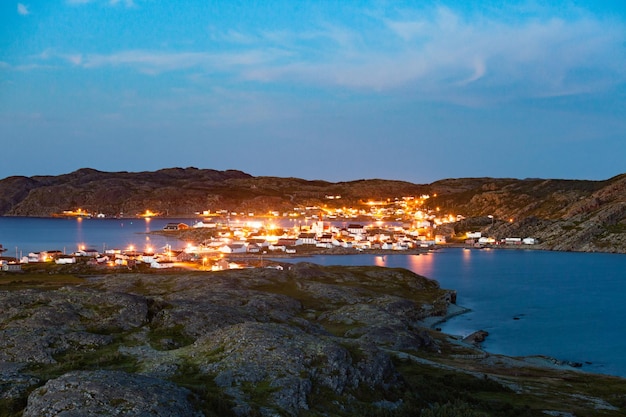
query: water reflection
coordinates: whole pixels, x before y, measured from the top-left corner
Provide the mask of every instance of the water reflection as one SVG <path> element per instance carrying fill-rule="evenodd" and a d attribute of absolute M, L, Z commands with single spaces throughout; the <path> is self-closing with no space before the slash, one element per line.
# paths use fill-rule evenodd
<path fill-rule="evenodd" d="M 407 265 L 403 266 L 410 270 L 422 276 L 431 277 L 434 269 L 434 258 L 431 254 L 427 253 L 422 255 L 411 255 L 406 257 Z"/>
<path fill-rule="evenodd" d="M 76 222 L 76 237 L 75 242 L 84 242 L 85 240 L 83 234 L 83 218 L 81 217 L 77 217 Z M 80 243 L 83 244 L 85 243 Z M 65 248 L 64 251 L 65 253 Z"/>

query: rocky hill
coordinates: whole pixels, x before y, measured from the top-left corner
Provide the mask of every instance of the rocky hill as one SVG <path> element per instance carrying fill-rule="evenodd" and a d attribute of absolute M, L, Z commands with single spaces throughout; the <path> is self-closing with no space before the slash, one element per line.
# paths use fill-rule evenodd
<path fill-rule="evenodd" d="M 220 171 L 191 168 L 172 168 L 151 172 L 103 172 L 90 169 L 82 169 L 69 174 L 57 176 L 10 177 L 0 181 L 0 215 L 23 216 L 47 216 L 67 210 L 81 209 L 94 213 L 103 213 L 109 216 L 120 215 L 133 216 L 148 209 L 170 216 L 187 216 L 206 210 L 224 209 L 240 212 L 254 211 L 264 213 L 270 210 L 289 210 L 298 205 L 308 206 L 327 202 L 325 195 L 342 195 L 341 204 L 358 204 L 362 198 L 392 198 L 397 196 L 421 194 L 427 187 L 400 181 L 362 180 L 343 183 L 331 183 L 323 181 L 309 181 L 295 178 L 255 177 L 239 171 Z"/>
<path fill-rule="evenodd" d="M 534 237 L 540 239 L 542 248 L 558 250 L 618 252 L 626 253 L 626 174 L 602 181 L 527 179 L 466 178 L 441 180 L 430 184 L 413 184 L 408 182 L 373 179 L 334 183 L 293 178 L 257 177 L 238 171 L 220 171 L 191 168 L 172 168 L 151 172 L 102 172 L 90 169 L 83 169 L 61 176 L 11 177 L 0 180 L 0 215 L 19 216 L 45 216 L 79 208 L 94 213 L 133 216 L 148 209 L 170 216 L 190 216 L 197 212 L 222 209 L 240 212 L 266 213 L 270 210 L 289 210 L 296 206 L 318 206 L 335 204 L 363 208 L 366 200 L 382 200 L 430 194 L 429 208 L 466 216 L 467 220 L 456 225 L 454 229 L 444 229 L 450 236 L 461 239 L 466 231 L 480 230 L 499 239 L 506 237 Z M 328 195 L 341 195 L 341 200 L 327 200 Z"/>
<path fill-rule="evenodd" d="M 459 233 L 469 230 L 482 230 L 485 234 L 499 238 L 510 237 L 537 237 L 542 243 L 540 247 L 553 250 L 615 252 L 626 253 L 626 173 L 604 181 L 584 181 L 528 179 L 524 180 L 483 178 L 473 179 L 443 180 L 430 185 L 438 193 L 437 204 L 443 209 L 464 214 L 469 219 L 456 225 L 455 230 Z"/>
<path fill-rule="evenodd" d="M 429 328 L 426 323 L 454 311 L 455 293 L 439 288 L 436 282 L 404 270 L 373 267 L 322 267 L 311 264 L 297 264 L 283 270 L 261 269 L 205 273 L 175 272 L 155 274 L 123 273 L 83 278 L 70 277 L 64 267 L 55 267 L 39 275 L 27 270 L 22 275 L 0 274 L 0 416 L 81 416 L 85 415 L 164 416 L 468 416 L 514 416 L 577 415 L 618 416 L 626 412 L 626 380 L 612 377 L 586 374 L 541 358 L 508 358 L 498 355 L 488 355 L 473 346 Z"/>

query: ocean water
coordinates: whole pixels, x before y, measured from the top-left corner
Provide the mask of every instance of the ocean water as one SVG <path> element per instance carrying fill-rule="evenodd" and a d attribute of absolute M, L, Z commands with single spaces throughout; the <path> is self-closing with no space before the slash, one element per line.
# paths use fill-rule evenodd
<path fill-rule="evenodd" d="M 6 250 L 5 256 L 26 256 L 30 252 L 37 252 L 51 250 L 58 250 L 68 253 L 75 252 L 81 246 L 96 249 L 102 252 L 106 249 L 126 249 L 132 245 L 138 250 L 143 250 L 149 246 L 158 249 L 170 244 L 173 248 L 183 247 L 183 243 L 175 239 L 159 235 L 148 235 L 152 231 L 160 230 L 169 222 L 184 222 L 191 226 L 192 221 L 188 219 L 167 219 L 159 218 L 145 219 L 141 218 L 135 219 L 52 218 L 0 217 L 0 242 Z"/>
<path fill-rule="evenodd" d="M 383 256 L 368 254 L 295 258 L 291 262 L 305 261 L 328 265 L 373 265 L 405 268 L 438 281 L 443 288 L 454 289 L 458 292 L 457 303 L 472 310 L 441 325 L 443 332 L 464 336 L 481 329 L 490 332 L 483 346 L 487 351 L 514 356 L 545 355 L 559 359 L 583 363 L 583 370 L 626 377 L 626 255 L 574 253 L 521 250 L 469 250 L 445 248 L 423 255 L 388 254 Z M 0 242 L 7 250 L 7 256 L 26 255 L 32 251 L 57 250 L 73 252 L 81 245 L 100 250 L 107 248 L 126 248 L 133 244 L 140 251 L 148 245 L 158 249 L 168 245 L 180 249 L 185 243 L 165 236 L 146 234 L 161 229 L 170 221 L 194 222 L 189 219 L 65 219 L 0 217 Z"/>
<path fill-rule="evenodd" d="M 562 360 L 581 362 L 585 371 L 626 377 L 626 255 L 518 250 L 486 250 L 446 248 L 423 255 L 370 255 L 318 256 L 292 260 L 318 263 L 324 265 L 374 265 L 405 268 L 438 281 L 443 288 L 454 289 L 458 292 L 457 304 L 471 309 L 471 312 L 453 318 L 440 326 L 445 333 L 465 336 L 477 330 L 485 330 L 490 333 L 482 347 L 489 352 L 515 356 L 545 355 Z"/>

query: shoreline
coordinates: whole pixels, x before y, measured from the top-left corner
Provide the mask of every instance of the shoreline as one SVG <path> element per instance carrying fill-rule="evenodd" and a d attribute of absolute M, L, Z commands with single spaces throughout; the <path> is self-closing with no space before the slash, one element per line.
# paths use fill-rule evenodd
<path fill-rule="evenodd" d="M 418 321 L 422 327 L 425 327 L 431 329 L 435 329 L 435 326 L 445 322 L 452 318 L 472 311 L 471 309 L 455 304 L 449 303 L 446 310 L 446 314 L 442 316 L 428 316 L 423 319 Z M 450 336 L 455 336 L 451 335 L 447 334 Z"/>
<path fill-rule="evenodd" d="M 465 359 L 469 358 L 483 361 L 487 363 L 493 363 L 498 362 L 501 367 L 503 362 L 510 367 L 518 367 L 531 366 L 546 369 L 555 369 L 595 374 L 597 373 L 583 369 L 583 362 L 568 361 L 555 358 L 547 355 L 539 354 L 524 356 L 514 356 L 490 352 L 484 349 L 481 344 L 485 337 L 488 337 L 488 333 L 483 330 L 477 330 L 465 337 L 444 332 L 434 326 L 436 326 L 458 316 L 471 312 L 472 309 L 454 304 L 450 303 L 444 316 L 430 316 L 418 321 L 419 325 L 440 332 L 448 337 L 450 341 L 470 347 L 481 352 L 479 355 L 462 355 Z M 473 340 L 474 335 L 482 335 L 482 339 L 477 340 Z M 623 378 L 622 376 L 606 374 L 607 375 Z"/>

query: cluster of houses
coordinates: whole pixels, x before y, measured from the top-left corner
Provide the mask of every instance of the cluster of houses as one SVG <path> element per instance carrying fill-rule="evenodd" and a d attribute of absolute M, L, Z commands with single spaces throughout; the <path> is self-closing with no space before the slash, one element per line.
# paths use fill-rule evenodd
<path fill-rule="evenodd" d="M 415 248 L 425 248 L 441 243 L 445 243 L 445 237 L 438 235 L 431 237 L 425 232 L 430 225 L 427 221 L 422 223 L 420 228 L 397 226 L 384 227 L 380 225 L 373 224 L 366 226 L 362 224 L 354 223 L 341 226 L 319 220 L 309 225 L 283 229 L 277 234 L 259 224 L 250 223 L 226 227 L 217 223 L 200 221 L 191 227 L 196 228 L 212 228 L 216 230 L 215 237 L 205 240 L 200 247 L 189 248 L 193 251 L 214 251 L 225 254 L 282 252 L 293 254 L 307 247 L 312 247 L 325 249 L 340 248 L 353 249 L 359 251 L 375 249 L 400 251 Z M 173 230 L 176 225 L 168 225 L 165 230 Z"/>
<path fill-rule="evenodd" d="M 21 270 L 21 265 L 31 263 L 44 263 L 48 262 L 60 265 L 82 264 L 94 267 L 127 267 L 131 269 L 142 264 L 159 269 L 178 267 L 190 269 L 199 269 L 220 270 L 242 268 L 244 264 L 227 260 L 222 253 L 214 251 L 205 251 L 201 254 L 193 250 L 193 246 L 189 246 L 184 250 L 173 250 L 168 247 L 162 252 L 153 252 L 152 250 L 138 251 L 131 247 L 126 250 L 116 249 L 108 249 L 101 253 L 94 249 L 80 250 L 76 252 L 67 254 L 57 250 L 46 251 L 29 253 L 18 262 L 1 261 L 3 266 L 2 270 L 16 272 Z"/>
<path fill-rule="evenodd" d="M 52 262 L 59 265 L 68 265 L 72 264 L 83 263 L 89 266 L 124 266 L 133 267 L 140 263 L 147 264 L 154 268 L 166 268 L 176 266 L 183 262 L 187 262 L 192 261 L 193 256 L 182 250 L 172 250 L 168 247 L 163 253 L 156 253 L 150 249 L 143 251 L 136 251 L 133 246 L 125 250 L 117 249 L 107 249 L 102 253 L 95 249 L 88 249 L 82 248 L 75 252 L 71 253 L 64 253 L 58 250 L 52 250 L 37 252 L 32 252 L 20 259 L 20 264 Z"/>
<path fill-rule="evenodd" d="M 533 237 L 519 238 L 521 237 L 506 237 L 502 239 L 497 240 L 492 237 L 482 236 L 482 232 L 478 231 L 473 232 L 467 232 L 466 237 L 465 243 L 471 245 L 478 247 L 482 246 L 495 245 L 534 245 L 539 243 L 538 239 Z"/>
<path fill-rule="evenodd" d="M 169 246 L 161 253 L 156 253 L 147 247 L 145 251 L 138 251 L 131 247 L 125 250 L 109 249 L 102 252 L 82 247 L 74 253 L 66 254 L 59 251 L 34 252 L 12 262 L 1 260 L 2 270 L 19 270 L 22 263 L 51 262 L 58 264 L 71 264 L 82 263 L 95 266 L 122 267 L 133 267 L 139 264 L 146 264 L 153 268 L 168 268 L 176 266 L 216 270 L 236 268 L 242 266 L 232 261 L 235 257 L 227 255 L 243 254 L 258 255 L 310 253 L 314 249 L 330 250 L 339 248 L 359 252 L 373 250 L 406 251 L 412 249 L 427 248 L 447 243 L 445 235 L 436 233 L 439 226 L 462 220 L 463 216 L 450 214 L 442 215 L 436 207 L 427 208 L 430 196 L 425 195 L 418 197 L 405 197 L 393 200 L 366 202 L 366 209 L 311 207 L 294 208 L 292 212 L 284 213 L 270 212 L 269 217 L 287 223 L 287 227 L 278 227 L 259 221 L 230 221 L 230 216 L 245 216 L 244 213 L 231 213 L 224 210 L 213 213 L 203 212 L 205 220 L 197 222 L 191 226 L 185 223 L 167 223 L 163 231 L 179 231 L 187 229 L 209 229 L 208 237 L 198 244 L 189 244 L 183 249 L 173 250 Z M 480 247 L 499 244 L 516 245 L 532 245 L 538 243 L 536 239 L 511 237 L 498 240 L 485 236 L 480 232 L 469 232 L 464 243 Z M 294 223 L 299 218 L 307 219 L 305 225 Z M 342 196 L 327 196 L 328 199 L 339 200 Z M 149 217 L 155 214 L 147 210 L 143 216 Z M 397 220 L 385 223 L 381 220 L 390 218 Z M 247 213 L 250 219 L 255 213 Z M 365 225 L 357 222 L 364 219 Z M 342 217 L 346 222 L 337 221 Z M 4 250 L 0 244 L 0 253 Z"/>

